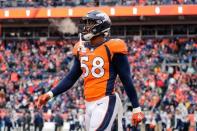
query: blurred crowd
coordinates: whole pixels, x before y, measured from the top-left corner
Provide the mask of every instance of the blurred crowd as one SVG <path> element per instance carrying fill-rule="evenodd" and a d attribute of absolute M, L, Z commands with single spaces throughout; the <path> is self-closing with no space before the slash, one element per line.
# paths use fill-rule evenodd
<path fill-rule="evenodd" d="M 35 7 L 46 6 L 44 7 L 52 6 L 56 7 L 57 6 L 107 6 L 105 5 L 111 6 L 122 5 L 126 6 L 131 5 L 162 5 L 179 4 L 196 4 L 197 2 L 197 0 L 0 0 L 0 7 Z"/>
<path fill-rule="evenodd" d="M 39 95 L 44 93 L 56 86 L 69 70 L 72 65 L 72 49 L 77 40 L 64 40 L 54 41 L 50 40 L 46 41 L 38 40 L 20 40 L 16 41 L 6 40 L 1 42 L 0 47 L 0 121 L 0 127 L 3 125 L 8 127 L 23 128 L 24 130 L 28 130 L 28 125 L 34 124 L 36 128 L 42 129 L 43 125 L 36 125 L 36 123 L 42 123 L 45 121 L 52 121 L 56 123 L 56 125 L 61 126 L 63 121 L 69 122 L 71 129 L 82 128 L 84 123 L 84 119 L 83 115 L 85 109 L 83 95 L 83 83 L 82 79 L 79 79 L 72 89 L 48 102 L 46 106 L 43 107 L 43 110 L 36 109 L 34 101 L 35 102 Z M 131 67 L 131 71 L 134 85 L 135 85 L 139 98 L 140 105 L 145 113 L 145 118 L 146 118 L 140 128 L 146 129 L 146 131 L 153 130 L 154 128 L 171 129 L 176 129 L 185 131 L 191 129 L 191 130 L 196 128 L 197 120 L 197 72 L 197 40 L 192 38 L 156 39 L 148 39 L 142 40 L 138 38 L 126 39 L 129 48 L 129 52 L 128 56 Z M 115 85 L 117 92 L 119 92 L 124 105 L 125 112 L 124 119 L 125 130 L 131 128 L 131 105 L 130 105 L 121 83 L 118 78 Z"/>
<path fill-rule="evenodd" d="M 157 123 L 160 123 L 163 129 L 176 129 L 185 131 L 189 130 L 189 122 L 191 127 L 197 128 L 195 125 L 195 120 L 197 123 L 197 116 L 192 115 L 197 113 L 197 103 L 196 105 L 197 97 L 197 56 L 197 42 L 193 39 L 184 39 L 178 38 L 176 39 L 153 39 L 134 41 L 136 40 L 128 40 L 128 44 L 130 51 L 129 59 L 131 64 L 133 76 L 133 81 L 138 93 L 139 93 L 140 99 L 139 101 L 145 113 L 146 118 L 144 122 L 146 130 L 150 130 L 156 128 Z"/>

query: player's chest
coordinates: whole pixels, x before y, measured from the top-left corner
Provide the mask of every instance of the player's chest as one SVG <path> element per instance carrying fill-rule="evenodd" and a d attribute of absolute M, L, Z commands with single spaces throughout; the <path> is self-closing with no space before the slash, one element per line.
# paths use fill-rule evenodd
<path fill-rule="evenodd" d="M 109 68 L 109 59 L 108 55 L 104 46 L 100 46 L 102 47 L 94 48 L 85 48 L 84 50 L 80 51 L 79 56 L 81 68 L 83 72 L 83 75 L 84 77 L 91 76 L 98 78 L 102 77 Z"/>

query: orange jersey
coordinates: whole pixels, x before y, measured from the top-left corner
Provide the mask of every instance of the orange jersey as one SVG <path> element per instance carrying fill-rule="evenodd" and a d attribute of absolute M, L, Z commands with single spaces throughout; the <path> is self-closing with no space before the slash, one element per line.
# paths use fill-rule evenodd
<path fill-rule="evenodd" d="M 112 94 L 114 91 L 114 84 L 116 77 L 117 74 L 115 73 L 111 62 L 114 54 L 117 53 L 127 54 L 127 47 L 124 41 L 123 41 L 119 39 L 111 39 L 96 47 L 89 44 L 84 44 L 84 47 L 81 47 L 79 43 L 76 44 L 73 50 L 73 54 L 79 58 L 82 71 L 83 71 L 84 83 L 84 94 L 85 98 L 87 101 L 91 101 L 96 100 L 104 96 Z"/>

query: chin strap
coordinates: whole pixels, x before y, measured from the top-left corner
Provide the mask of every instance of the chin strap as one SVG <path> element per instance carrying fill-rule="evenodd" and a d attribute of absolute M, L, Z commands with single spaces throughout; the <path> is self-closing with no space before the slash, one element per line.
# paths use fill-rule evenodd
<path fill-rule="evenodd" d="M 94 37 L 95 35 L 93 33 L 89 33 L 84 35 L 83 34 L 83 39 L 88 41 Z"/>

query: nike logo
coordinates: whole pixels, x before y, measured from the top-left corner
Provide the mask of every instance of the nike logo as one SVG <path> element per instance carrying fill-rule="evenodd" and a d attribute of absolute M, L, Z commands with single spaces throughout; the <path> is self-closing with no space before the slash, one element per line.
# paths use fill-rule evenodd
<path fill-rule="evenodd" d="M 104 103 L 97 103 L 98 106 Z"/>

